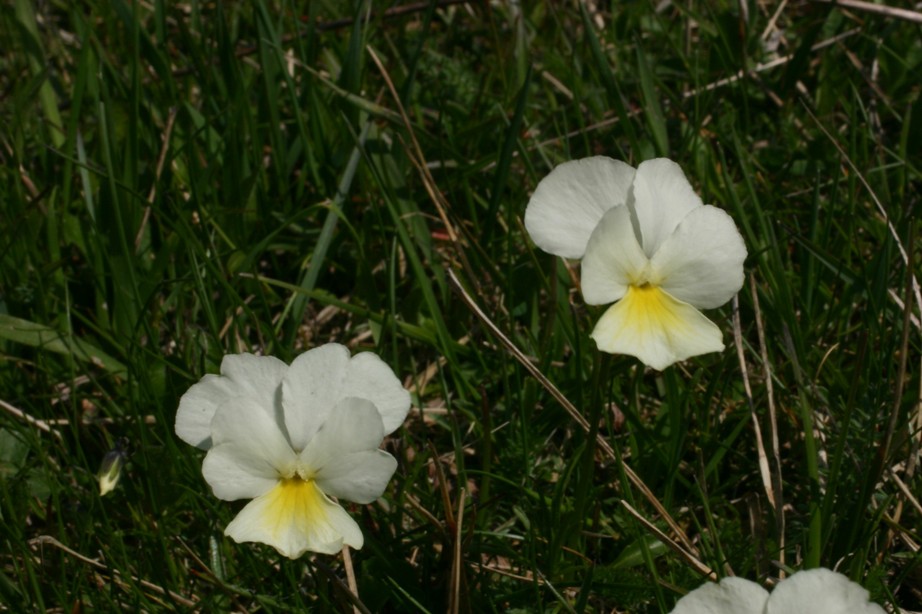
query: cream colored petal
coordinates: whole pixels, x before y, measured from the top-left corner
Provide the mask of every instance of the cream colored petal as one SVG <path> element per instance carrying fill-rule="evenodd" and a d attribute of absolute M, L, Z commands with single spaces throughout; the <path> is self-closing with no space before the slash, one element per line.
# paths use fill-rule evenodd
<path fill-rule="evenodd" d="M 276 487 L 247 504 L 227 527 L 224 534 L 239 542 L 258 542 L 272 546 L 282 555 L 294 559 L 309 551 L 327 554 L 337 554 L 345 544 L 356 549 L 361 548 L 364 540 L 360 529 L 354 520 L 338 505 L 325 496 L 314 482 L 296 479 L 280 481 Z"/>
<path fill-rule="evenodd" d="M 624 205 L 607 211 L 591 234 L 581 265 L 581 287 L 585 302 L 589 304 L 609 304 L 622 298 L 631 284 L 639 285 L 645 282 L 649 271 L 649 260 L 643 252 L 634 232 L 629 209 Z"/>
<path fill-rule="evenodd" d="M 210 427 L 215 409 L 219 403 L 234 396 L 235 388 L 231 381 L 217 375 L 207 374 L 199 382 L 191 386 L 181 397 L 175 420 L 175 432 L 183 441 L 205 450 L 209 449 L 212 444 Z"/>
<path fill-rule="evenodd" d="M 670 159 L 660 158 L 643 162 L 638 167 L 634 180 L 630 204 L 636 216 L 636 221 L 642 247 L 646 255 L 652 258 L 664 241 L 675 229 L 685 216 L 695 208 L 702 206 L 701 199 L 694 191 L 680 167 Z"/>
<path fill-rule="evenodd" d="M 676 298 L 701 309 L 716 308 L 728 302 L 742 287 L 744 280 L 743 266 L 747 253 L 743 239 L 731 217 L 720 209 L 710 206 L 702 206 L 689 213 L 671 235 L 667 237 L 652 259 L 653 281 Z"/>
<path fill-rule="evenodd" d="M 824 568 L 819 568 L 795 573 L 778 584 L 774 589 L 767 603 L 765 614 L 884 614 L 884 609 L 880 606 L 870 602 L 868 591 L 845 576 Z"/>
<path fill-rule="evenodd" d="M 768 592 L 756 583 L 740 578 L 730 577 L 722 580 L 718 583 L 709 582 L 692 591 L 679 600 L 671 614 L 762 614 L 766 601 L 769 597 Z"/>
<path fill-rule="evenodd" d="M 240 392 L 258 402 L 265 407 L 274 407 L 277 399 L 278 388 L 289 367 L 286 363 L 272 356 L 258 356 L 246 353 L 226 355 L 221 362 L 221 375 L 233 381 Z"/>
<path fill-rule="evenodd" d="M 216 411 L 212 424 L 214 444 L 203 462 L 203 475 L 217 497 L 228 500 L 251 497 L 264 493 L 275 479 L 291 475 L 295 471 L 297 457 L 274 418 L 261 411 L 259 403 L 245 397 L 223 403 Z"/>
<path fill-rule="evenodd" d="M 343 382 L 350 358 L 350 351 L 343 345 L 331 343 L 310 350 L 298 356 L 292 363 L 282 385 L 282 402 L 285 418 L 285 422 L 293 447 L 301 451 L 321 427 L 336 404 L 342 397 Z"/>
<path fill-rule="evenodd" d="M 384 436 L 384 429 L 381 417 L 373 403 L 366 399 L 351 397 L 338 402 L 321 427 L 299 455 L 300 464 L 315 474 L 330 462 L 338 457 L 358 451 L 375 450 L 380 446 Z"/>
<path fill-rule="evenodd" d="M 381 496 L 397 466 L 396 459 L 378 448 L 383 440 L 383 426 L 381 418 L 374 404 L 366 399 L 348 398 L 340 402 L 314 437 L 300 454 L 300 465 L 307 474 L 303 476 L 315 479 L 322 490 L 331 496 L 359 503 L 369 503 Z"/>
<path fill-rule="evenodd" d="M 396 459 L 383 450 L 367 450 L 343 455 L 332 460 L 316 475 L 317 482 L 325 492 L 340 499 L 365 504 L 373 502 L 382 495 L 397 467 Z"/>
<path fill-rule="evenodd" d="M 261 455 L 255 456 L 248 449 L 232 444 L 222 444 L 213 447 L 209 450 L 203 462 L 202 471 L 206 481 L 210 485 L 215 496 L 224 500 L 251 499 L 264 494 L 274 488 L 280 477 L 280 473 L 273 464 Z M 295 458 L 289 447 L 291 455 L 289 462 L 293 467 Z"/>
<path fill-rule="evenodd" d="M 403 422 L 410 408 L 410 395 L 397 378 L 389 366 L 373 353 L 365 352 L 350 358 L 349 350 L 344 346 L 337 344 L 326 344 L 298 356 L 292 364 L 282 386 L 282 402 L 285 413 L 285 422 L 294 447 L 299 450 L 304 448 L 325 421 L 335 406 L 345 398 L 353 397 L 365 399 L 373 403 L 381 417 L 385 434 L 395 431 Z"/>
<path fill-rule="evenodd" d="M 249 354 L 231 354 L 224 357 L 221 367 L 221 375 L 206 375 L 181 397 L 175 420 L 175 430 L 178 436 L 186 442 L 206 450 L 212 446 L 210 426 L 217 406 L 229 399 L 244 397 L 252 398 L 266 411 L 271 413 L 275 407 L 275 398 L 279 384 L 288 368 L 282 361 L 270 356 L 257 356 Z"/>
<path fill-rule="evenodd" d="M 371 352 L 362 352 L 352 357 L 348 364 L 342 394 L 346 397 L 355 397 L 367 399 L 373 403 L 381 416 L 385 435 L 391 433 L 401 426 L 406 418 L 411 404 L 410 394 L 404 387 L 391 368 L 378 355 Z"/>
<path fill-rule="evenodd" d="M 597 156 L 563 163 L 555 168 L 539 183 L 526 208 L 524 220 L 527 231 L 536 245 L 546 252 L 568 258 L 581 258 L 585 251 L 589 238 L 605 211 L 617 206 L 625 204 L 634 174 L 634 169 L 623 162 L 601 156 Z"/>
<path fill-rule="evenodd" d="M 623 299 L 611 306 L 600 319 L 591 335 L 601 351 L 635 356 L 647 365 L 661 371 L 676 362 L 696 355 L 723 350 L 721 331 L 709 320 L 693 307 L 677 300 L 655 287 L 635 287 L 631 286 Z"/>

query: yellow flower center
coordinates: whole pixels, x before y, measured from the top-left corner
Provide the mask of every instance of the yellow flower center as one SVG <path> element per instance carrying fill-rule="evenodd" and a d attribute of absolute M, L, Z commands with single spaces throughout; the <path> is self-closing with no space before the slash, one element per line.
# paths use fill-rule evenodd
<path fill-rule="evenodd" d="M 311 524 L 327 524 L 327 512 L 323 493 L 316 485 L 315 480 L 305 480 L 298 477 L 281 479 L 276 487 L 266 494 L 266 515 L 264 519 L 267 527 L 273 534 L 278 535 L 281 530 L 291 526 L 305 527 Z"/>
<path fill-rule="evenodd" d="M 684 329 L 688 326 L 677 308 L 678 304 L 675 299 L 655 285 L 645 283 L 641 285 L 631 285 L 622 301 L 625 311 L 623 318 L 624 325 L 635 328 L 639 331 L 663 331 L 667 333 Z"/>

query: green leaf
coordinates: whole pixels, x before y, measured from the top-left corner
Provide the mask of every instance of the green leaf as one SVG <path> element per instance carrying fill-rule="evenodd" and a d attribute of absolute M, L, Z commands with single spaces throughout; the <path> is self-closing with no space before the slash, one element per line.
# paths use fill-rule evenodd
<path fill-rule="evenodd" d="M 114 375 L 124 375 L 128 372 L 126 366 L 119 361 L 95 346 L 72 335 L 67 334 L 44 325 L 0 313 L 0 338 L 53 352 L 70 356 L 80 361 L 93 363 Z"/>

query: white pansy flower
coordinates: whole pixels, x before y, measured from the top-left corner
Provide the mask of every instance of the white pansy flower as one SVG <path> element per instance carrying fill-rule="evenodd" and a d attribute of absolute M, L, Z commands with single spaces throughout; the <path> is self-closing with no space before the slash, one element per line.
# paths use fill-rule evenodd
<path fill-rule="evenodd" d="M 731 577 L 725 578 L 718 583 L 708 583 L 689 593 L 678 601 L 671 614 L 884 614 L 885 610 L 880 606 L 869 601 L 869 592 L 843 575 L 823 568 L 798 572 L 781 581 L 770 594 L 758 584 L 741 578 Z"/>
<path fill-rule="evenodd" d="M 602 351 L 632 355 L 659 371 L 680 360 L 724 349 L 721 330 L 698 310 L 718 307 L 729 301 L 742 287 L 746 247 L 730 215 L 715 207 L 703 204 L 677 164 L 665 158 L 642 162 L 637 169 L 617 160 L 599 156 L 560 164 L 539 183 L 525 211 L 525 227 L 536 244 L 545 251 L 566 258 L 582 258 L 582 293 L 587 304 L 598 305 L 614 303 L 600 318 L 591 336 Z"/>
<path fill-rule="evenodd" d="M 379 447 L 384 437 L 402 424 L 410 407 L 410 396 L 388 366 L 374 353 L 353 355 L 342 345 L 328 344 L 299 355 L 290 366 L 272 357 L 244 354 L 224 356 L 220 375 L 206 375 L 182 396 L 174 427 L 180 439 L 208 451 L 203 464 L 203 475 L 217 497 L 226 500 L 251 499 L 224 531 L 237 542 L 261 542 L 275 547 L 284 557 L 297 558 L 307 551 L 334 554 L 345 545 L 360 549 L 364 536 L 356 523 L 330 496 L 366 505 L 381 496 L 398 463 Z"/>

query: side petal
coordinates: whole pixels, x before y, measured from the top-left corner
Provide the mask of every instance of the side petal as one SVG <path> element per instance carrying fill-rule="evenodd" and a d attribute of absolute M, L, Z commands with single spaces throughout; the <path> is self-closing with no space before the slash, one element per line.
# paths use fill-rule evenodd
<path fill-rule="evenodd" d="M 671 614 L 763 614 L 765 604 L 769 597 L 768 592 L 756 583 L 737 577 L 723 578 L 718 584 L 709 582 L 692 591 L 680 599 Z"/>
<path fill-rule="evenodd" d="M 649 266 L 649 262 L 637 239 L 632 225 L 630 210 L 624 205 L 607 211 L 591 234 L 581 265 L 581 286 L 584 299 L 587 304 L 607 304 L 622 299 L 630 285 L 641 285 L 646 282 Z"/>
<path fill-rule="evenodd" d="M 314 479 L 322 490 L 329 495 L 363 504 L 370 503 L 381 496 L 397 466 L 397 462 L 390 454 L 378 449 L 384 434 L 382 420 L 374 404 L 366 399 L 346 398 L 338 404 L 321 428 L 299 456 L 299 470 L 303 478 Z"/>
<path fill-rule="evenodd" d="M 243 397 L 224 403 L 218 408 L 212 421 L 211 429 L 215 447 L 225 445 L 231 445 L 237 454 L 248 459 L 253 463 L 260 462 L 275 468 L 278 474 L 284 477 L 294 470 L 294 462 L 296 456 L 275 417 L 265 412 L 259 404 L 249 398 Z"/>
<path fill-rule="evenodd" d="M 601 351 L 635 356 L 648 366 L 661 370 L 676 362 L 698 354 L 720 351 L 724 348 L 720 329 L 693 307 L 672 297 L 658 288 L 651 286 L 637 287 L 631 286 L 623 299 L 611 306 L 600 319 L 591 335 Z"/>
<path fill-rule="evenodd" d="M 314 436 L 338 401 L 343 397 L 342 390 L 344 378 L 350 358 L 350 352 L 344 345 L 330 343 L 310 350 L 298 356 L 292 363 L 282 383 L 282 403 L 286 426 L 294 449 L 301 451 Z"/>
<path fill-rule="evenodd" d="M 395 458 L 383 450 L 368 450 L 348 454 L 338 457 L 326 464 L 316 476 L 317 483 L 325 492 L 340 499 L 366 504 L 371 503 L 380 497 L 386 488 L 397 467 L 397 462 Z"/>
<path fill-rule="evenodd" d="M 299 462 L 312 473 L 317 473 L 328 463 L 336 457 L 355 452 L 378 449 L 384 437 L 384 427 L 381 417 L 374 404 L 370 400 L 353 397 L 349 397 L 338 402 L 315 435 L 308 443 L 299 455 Z"/>
<path fill-rule="evenodd" d="M 217 498 L 225 500 L 250 499 L 264 494 L 276 486 L 280 477 L 274 465 L 261 456 L 254 456 L 240 446 L 228 443 L 215 446 L 209 450 L 203 462 L 202 470 L 204 478 Z"/>
<path fill-rule="evenodd" d="M 390 367 L 377 355 L 371 352 L 362 352 L 352 357 L 348 364 L 346 379 L 347 384 L 342 391 L 345 395 L 366 399 L 372 402 L 381 416 L 384 428 L 384 434 L 390 434 L 402 425 L 409 411 L 411 400 L 409 392 L 405 389 Z"/>
<path fill-rule="evenodd" d="M 702 309 L 716 308 L 728 302 L 741 288 L 744 282 L 743 264 L 747 254 L 745 243 L 731 217 L 723 211 L 715 207 L 707 205 L 691 211 L 681 222 L 670 236 L 666 238 L 652 259 L 653 281 L 676 298 Z"/>
<path fill-rule="evenodd" d="M 526 208 L 524 219 L 525 226 L 533 241 L 544 251 L 567 258 L 582 258 L 591 234 L 606 210 L 625 204 L 635 172 L 633 168 L 626 163 L 602 156 L 597 156 L 563 163 L 558 166 L 540 181 Z"/>
<path fill-rule="evenodd" d="M 250 354 L 229 354 L 222 359 L 221 375 L 206 375 L 183 395 L 176 415 L 175 430 L 178 436 L 186 442 L 206 450 L 212 446 L 210 426 L 217 406 L 227 400 L 243 396 L 253 399 L 269 412 L 273 411 L 278 386 L 288 368 L 285 363 L 271 356 L 257 356 Z"/>
<path fill-rule="evenodd" d="M 693 209 L 702 206 L 702 201 L 693 189 L 679 165 L 668 159 L 660 158 L 643 162 L 638 167 L 634 178 L 632 196 L 630 205 L 634 211 L 641 244 L 646 255 L 651 258 L 684 217 Z"/>
<path fill-rule="evenodd" d="M 773 591 L 767 603 L 765 614 L 884 614 L 884 608 L 869 601 L 869 592 L 843 575 L 824 568 L 818 568 L 795 573 L 778 584 Z"/>
<path fill-rule="evenodd" d="M 345 544 L 356 549 L 361 548 L 364 540 L 360 529 L 354 520 L 338 505 L 325 496 L 314 482 L 297 479 L 283 480 L 273 489 L 247 504 L 225 529 L 225 534 L 238 542 L 258 542 L 273 546 L 281 555 L 294 559 L 309 551 L 327 554 L 337 554 Z"/>

